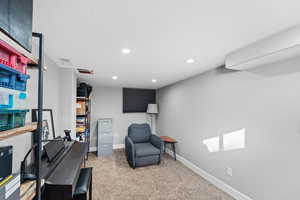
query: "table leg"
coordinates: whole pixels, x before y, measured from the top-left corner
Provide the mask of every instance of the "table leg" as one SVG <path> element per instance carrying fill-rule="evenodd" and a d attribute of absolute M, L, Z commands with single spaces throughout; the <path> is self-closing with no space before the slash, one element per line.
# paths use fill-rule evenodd
<path fill-rule="evenodd" d="M 175 143 L 172 143 L 173 153 L 175 161 L 176 160 L 176 156 Z"/>
<path fill-rule="evenodd" d="M 166 143 L 164 141 L 164 154 L 166 151 Z"/>

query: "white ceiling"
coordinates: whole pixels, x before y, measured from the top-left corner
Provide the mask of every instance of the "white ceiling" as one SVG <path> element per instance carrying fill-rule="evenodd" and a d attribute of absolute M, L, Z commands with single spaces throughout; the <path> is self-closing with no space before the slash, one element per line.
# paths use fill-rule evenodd
<path fill-rule="evenodd" d="M 153 88 L 159 88 L 202 72 L 219 66 L 224 63 L 225 55 L 242 46 L 278 31 L 300 23 L 300 1 L 292 0 L 149 0 L 35 0 L 34 11 L 34 30 L 45 34 L 45 53 L 61 65 L 60 57 L 70 59 L 73 66 L 77 67 L 92 69 L 96 72 L 94 76 L 81 76 L 81 79 L 87 80 L 95 86 L 111 86 Z M 121 53 L 121 48 L 131 48 L 131 54 L 125 55 Z M 188 58 L 193 58 L 196 62 L 192 64 L 185 63 Z M 118 80 L 111 80 L 114 75 L 119 76 Z M 157 83 L 152 83 L 151 79 L 156 79 Z"/>

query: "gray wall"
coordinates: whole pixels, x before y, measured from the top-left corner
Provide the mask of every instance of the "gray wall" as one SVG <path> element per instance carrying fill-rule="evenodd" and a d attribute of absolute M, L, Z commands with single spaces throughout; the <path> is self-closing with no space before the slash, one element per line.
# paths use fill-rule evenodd
<path fill-rule="evenodd" d="M 97 140 L 97 120 L 100 118 L 113 118 L 113 127 L 114 143 L 115 145 L 124 144 L 124 139 L 127 134 L 127 130 L 128 126 L 132 123 L 143 123 L 147 122 L 148 117 L 146 113 L 122 113 L 123 105 L 122 88 L 108 87 L 94 87 L 92 92 L 91 105 L 92 106 L 91 111 L 91 145 L 92 149 L 95 149 Z"/>
<path fill-rule="evenodd" d="M 75 70 L 71 68 L 60 68 L 60 75 L 59 102 L 59 111 L 60 115 L 59 122 L 60 129 L 59 130 L 60 134 L 64 134 L 63 130 L 67 129 L 71 130 L 71 137 L 75 139 L 76 137 L 76 99 L 77 81 L 77 77 L 75 73 Z"/>
<path fill-rule="evenodd" d="M 274 64 L 247 71 L 231 71 L 223 68 L 219 68 L 161 89 L 157 92 L 160 109 L 158 119 L 158 134 L 173 136 L 179 141 L 177 147 L 179 154 L 199 167 L 243 193 L 256 200 L 270 200 L 295 199 L 299 196 L 298 192 L 300 187 L 299 177 L 300 161 L 299 156 L 300 146 L 300 58 Z M 225 151 L 222 144 L 224 143 L 223 135 L 239 129 L 245 129 L 245 148 Z M 220 137 L 219 152 L 209 152 L 203 140 L 215 137 Z M 233 169 L 233 177 L 229 176 L 226 171 L 229 166 Z"/>
<path fill-rule="evenodd" d="M 60 81 L 59 76 L 60 72 L 60 68 L 49 58 L 46 55 L 45 60 L 45 65 L 47 69 L 44 73 L 44 94 L 43 98 L 44 108 L 54 109 L 53 110 L 53 115 L 55 123 L 55 130 L 58 131 L 59 129 L 59 99 Z M 30 70 L 28 70 L 28 74 L 30 75 L 30 79 L 28 81 L 28 86 L 27 90 L 28 96 L 28 106 L 30 109 L 33 108 L 37 108 L 38 96 L 38 70 L 34 69 Z M 27 121 L 31 122 L 31 114 L 27 114 Z"/>

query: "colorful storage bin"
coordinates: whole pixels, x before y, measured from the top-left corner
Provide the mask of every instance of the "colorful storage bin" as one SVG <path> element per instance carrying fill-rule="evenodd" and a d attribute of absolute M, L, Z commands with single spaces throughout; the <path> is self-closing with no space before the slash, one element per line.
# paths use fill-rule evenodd
<path fill-rule="evenodd" d="M 0 40 L 0 64 L 3 64 L 7 66 L 20 72 L 21 73 L 26 74 L 27 64 L 29 63 L 29 59 L 24 56 L 17 51 L 6 43 L 4 41 Z"/>
<path fill-rule="evenodd" d="M 30 76 L 19 72 L 18 71 L 7 66 L 2 64 L 0 64 L 0 87 L 3 87 L 16 90 L 25 91 L 26 91 L 27 80 L 31 77 Z"/>
<path fill-rule="evenodd" d="M 25 124 L 26 113 L 30 111 L 28 109 L 26 110 L 0 110 L 0 131 L 3 131 L 15 128 L 24 126 Z"/>

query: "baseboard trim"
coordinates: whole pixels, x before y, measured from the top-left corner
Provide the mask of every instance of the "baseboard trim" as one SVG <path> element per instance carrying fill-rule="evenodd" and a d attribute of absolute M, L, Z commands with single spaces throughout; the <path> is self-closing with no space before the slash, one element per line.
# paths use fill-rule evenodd
<path fill-rule="evenodd" d="M 219 179 L 200 168 L 188 160 L 181 156 L 177 154 L 176 155 L 178 161 L 179 161 L 194 172 L 202 177 L 214 185 L 218 188 L 225 192 L 237 200 L 253 200 L 251 198 L 235 189 Z M 166 148 L 166 152 L 172 156 L 173 156 L 173 152 L 171 150 L 167 149 Z"/>
<path fill-rule="evenodd" d="M 113 149 L 121 149 L 125 148 L 125 144 L 114 144 L 113 147 Z M 90 147 L 89 150 L 89 152 L 96 152 L 97 151 L 97 147 Z"/>
<path fill-rule="evenodd" d="M 125 144 L 114 144 L 113 147 L 113 149 L 124 149 L 125 148 Z"/>
<path fill-rule="evenodd" d="M 89 152 L 96 152 L 97 151 L 97 147 L 90 147 L 89 150 Z"/>

